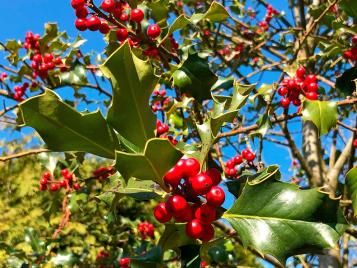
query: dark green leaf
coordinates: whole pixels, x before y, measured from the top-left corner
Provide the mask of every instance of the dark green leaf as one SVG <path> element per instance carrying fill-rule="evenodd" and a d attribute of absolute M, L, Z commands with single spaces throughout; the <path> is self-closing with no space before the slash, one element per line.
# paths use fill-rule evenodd
<path fill-rule="evenodd" d="M 180 248 L 181 252 L 181 267 L 184 268 L 200 268 L 201 266 L 200 250 L 200 246 L 198 245 L 185 245 L 187 246 L 183 246 Z"/>
<path fill-rule="evenodd" d="M 81 151 L 91 153 L 100 156 L 113 159 L 115 156 L 115 149 L 118 148 L 118 142 L 112 129 L 109 127 L 99 111 L 83 114 L 79 113 L 74 109 L 60 100 L 60 99 L 54 92 L 47 90 L 44 94 L 31 98 L 20 104 L 20 111 L 18 117 L 19 122 L 27 126 L 33 127 L 41 136 L 50 150 L 57 151 Z"/>
<path fill-rule="evenodd" d="M 322 192 L 317 189 L 301 190 L 295 185 L 281 182 L 276 180 L 272 177 L 269 179 L 260 179 L 254 183 L 247 181 L 241 194 L 232 207 L 222 217 L 227 219 L 242 239 L 244 246 L 251 246 L 263 254 L 268 254 L 273 256 L 283 264 L 287 257 L 297 254 L 308 253 L 317 250 L 333 247 L 336 243 L 346 227 L 346 222 L 339 208 L 339 201 L 330 199 L 327 194 Z"/>
<path fill-rule="evenodd" d="M 158 243 L 158 244 L 163 250 L 164 251 L 171 249 L 176 250 L 181 247 L 187 245 L 195 244 L 196 242 L 195 240 L 187 236 L 186 233 L 185 229 L 186 225 L 185 223 L 176 223 L 174 224 L 166 224 L 165 226 L 165 230 L 160 239 Z"/>
<path fill-rule="evenodd" d="M 357 82 L 353 81 L 357 79 L 357 67 L 352 67 L 344 72 L 341 76 L 336 79 L 335 87 L 345 96 L 352 96 L 352 94 L 355 90 L 356 92 L 356 83 Z"/>
<path fill-rule="evenodd" d="M 161 248 L 159 247 L 154 247 L 144 255 L 131 257 L 131 262 L 130 267 L 133 268 L 156 268 L 160 267 L 160 263 L 162 262 L 162 255 L 163 253 Z"/>
<path fill-rule="evenodd" d="M 354 215 L 357 216 L 357 167 L 353 167 L 351 170 L 350 169 L 346 175 L 346 185 L 347 185 L 350 197 L 351 197 L 353 210 L 354 211 Z"/>
<path fill-rule="evenodd" d="M 147 140 L 154 137 L 155 123 L 155 117 L 149 106 L 149 99 L 153 90 L 157 83 L 158 77 L 154 75 L 153 69 L 149 61 L 143 61 L 135 56 L 131 51 L 129 44 L 127 42 L 114 52 L 100 68 L 106 77 L 110 78 L 113 88 L 113 100 L 108 112 L 108 122 L 119 132 L 122 137 L 142 150 L 143 150 Z"/>

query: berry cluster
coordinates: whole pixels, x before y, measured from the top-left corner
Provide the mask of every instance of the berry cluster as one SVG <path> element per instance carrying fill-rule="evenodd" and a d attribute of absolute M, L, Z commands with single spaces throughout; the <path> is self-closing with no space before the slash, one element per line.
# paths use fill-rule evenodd
<path fill-rule="evenodd" d="M 355 61 L 357 61 L 357 35 L 356 35 L 352 37 L 352 47 L 345 51 L 344 50 L 343 57 L 354 62 Z"/>
<path fill-rule="evenodd" d="M 267 11 L 264 20 L 260 21 L 258 24 L 258 25 L 263 31 L 267 31 L 269 27 L 269 24 L 274 15 L 278 15 L 280 13 L 277 10 L 272 7 L 272 5 L 268 5 L 267 7 Z"/>
<path fill-rule="evenodd" d="M 157 120 L 156 125 L 156 133 L 158 137 L 162 136 L 163 135 L 167 134 L 167 133 L 169 130 L 169 126 L 167 124 L 163 123 L 159 120 Z"/>
<path fill-rule="evenodd" d="M 149 221 L 146 221 L 139 223 L 137 227 L 138 233 L 139 233 L 141 238 L 144 239 L 146 239 L 148 237 L 153 239 L 154 237 L 154 233 L 155 229 L 154 225 L 148 222 Z"/>
<path fill-rule="evenodd" d="M 30 54 L 30 59 L 32 60 L 31 65 L 33 72 L 32 76 L 36 79 L 38 76 L 42 79 L 47 79 L 49 70 L 53 70 L 57 67 L 61 67 L 61 71 L 67 71 L 62 65 L 63 63 L 61 57 L 56 57 L 51 53 L 42 53 L 40 49 L 40 42 L 39 44 L 40 35 L 31 33 L 27 31 L 25 41 L 23 46 Z"/>
<path fill-rule="evenodd" d="M 100 18 L 97 13 L 88 17 L 89 13 L 87 6 L 87 0 L 71 0 L 71 4 L 75 11 L 76 17 L 75 26 L 80 31 L 90 30 L 91 31 L 99 31 L 103 34 L 108 34 L 111 28 L 116 29 L 116 36 L 118 41 L 122 42 L 128 39 L 129 43 L 133 46 L 138 46 L 139 42 L 136 37 L 132 36 L 129 38 L 128 23 L 132 23 L 132 27 L 141 23 L 145 16 L 144 12 L 139 8 L 131 9 L 128 3 L 120 1 L 116 2 L 115 0 L 103 0 L 100 6 L 101 10 L 109 14 L 110 17 Z M 159 37 L 161 33 L 161 28 L 156 24 L 152 24 L 147 27 L 147 37 L 153 40 Z M 113 20 L 107 21 L 106 18 L 113 18 Z M 139 32 L 141 27 L 136 27 Z M 119 23 L 112 25 L 115 21 Z"/>
<path fill-rule="evenodd" d="M 171 101 L 171 99 L 165 94 L 167 93 L 165 89 L 161 89 L 163 90 L 154 90 L 153 93 L 153 98 L 151 108 L 153 112 L 162 111 L 167 107 L 168 107 Z"/>
<path fill-rule="evenodd" d="M 318 86 L 317 82 L 316 75 L 312 74 L 306 75 L 306 71 L 305 68 L 301 66 L 296 71 L 296 76 L 291 78 L 284 78 L 280 85 L 281 86 L 278 90 L 278 94 L 284 97 L 280 101 L 281 107 L 288 108 L 291 102 L 296 106 L 301 106 L 301 101 L 299 98 L 300 94 L 311 100 L 318 100 Z"/>
<path fill-rule="evenodd" d="M 24 83 L 20 86 L 15 86 L 14 89 L 13 99 L 19 102 L 23 101 L 24 99 L 23 95 L 24 96 L 27 89 L 28 89 L 29 85 L 27 82 Z"/>
<path fill-rule="evenodd" d="M 130 268 L 130 258 L 124 257 L 126 258 L 122 258 L 119 260 L 119 264 L 120 268 Z"/>
<path fill-rule="evenodd" d="M 226 176 L 232 178 L 238 178 L 239 174 L 237 172 L 238 170 L 236 166 L 237 166 L 243 163 L 245 159 L 248 162 L 252 162 L 255 158 L 255 154 L 248 149 L 244 149 L 240 155 L 239 154 L 235 156 L 228 160 L 225 164 L 225 169 L 224 171 Z"/>
<path fill-rule="evenodd" d="M 49 191 L 55 192 L 63 188 L 67 190 L 71 189 L 75 190 L 79 190 L 80 188 L 80 184 L 74 182 L 75 178 L 71 172 L 67 169 L 62 169 L 61 172 L 63 179 L 59 180 L 54 180 L 52 174 L 48 172 L 43 173 L 42 177 L 40 180 L 40 190 L 43 191 L 47 190 L 49 186 Z"/>
<path fill-rule="evenodd" d="M 93 172 L 93 176 L 99 179 L 100 180 L 104 180 L 115 173 L 115 172 L 114 168 L 110 166 L 111 167 L 100 167 Z"/>
<path fill-rule="evenodd" d="M 204 172 L 200 172 L 200 163 L 194 158 L 182 159 L 171 169 L 164 175 L 164 181 L 171 189 L 171 194 L 166 201 L 158 204 L 154 210 L 154 216 L 159 222 L 164 223 L 170 221 L 172 217 L 178 222 L 182 222 L 186 223 L 186 234 L 190 237 L 201 240 L 205 242 L 211 240 L 214 236 L 214 229 L 211 223 L 217 219 L 217 210 L 223 203 L 225 199 L 225 193 L 218 185 L 221 180 L 221 173 L 216 169 L 212 168 Z"/>

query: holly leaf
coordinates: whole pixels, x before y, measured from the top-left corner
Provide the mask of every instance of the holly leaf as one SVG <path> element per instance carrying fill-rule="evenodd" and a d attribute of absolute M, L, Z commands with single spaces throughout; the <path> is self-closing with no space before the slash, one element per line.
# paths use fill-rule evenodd
<path fill-rule="evenodd" d="M 21 126 L 29 126 L 34 128 L 39 134 L 50 150 L 57 151 L 78 151 L 91 153 L 100 156 L 112 159 L 115 157 L 115 149 L 119 147 L 118 141 L 112 129 L 107 124 L 105 120 L 99 111 L 84 114 L 78 112 L 70 106 L 61 101 L 58 95 L 52 91 L 46 89 L 45 93 L 29 99 L 23 102 L 19 105 L 20 109 L 18 115 L 18 120 Z"/>
<path fill-rule="evenodd" d="M 145 148 L 143 153 L 130 153 L 119 151 L 116 152 L 116 168 L 127 182 L 132 176 L 140 180 L 152 180 L 159 184 L 163 189 L 167 188 L 163 181 L 164 174 L 176 164 L 178 160 L 182 157 L 182 153 L 173 146 L 169 140 L 157 138 L 154 138 L 147 141 Z"/>
<path fill-rule="evenodd" d="M 207 99 L 211 99 L 211 92 L 210 90 L 217 80 L 217 76 L 210 70 L 207 60 L 202 58 L 196 53 L 194 54 L 190 54 L 187 59 L 180 68 L 175 71 L 172 76 L 174 85 L 178 87 L 184 93 L 190 95 L 200 102 Z"/>
<path fill-rule="evenodd" d="M 182 223 L 176 223 L 174 224 L 167 224 L 166 223 L 164 232 L 160 238 L 158 244 L 163 250 L 164 251 L 171 249 L 176 250 L 183 246 L 188 245 L 196 244 L 196 240 L 189 237 L 186 234 L 185 227 L 186 229 L 186 224 Z"/>
<path fill-rule="evenodd" d="M 118 131 L 122 140 L 124 144 L 133 143 L 141 152 L 144 148 L 147 140 L 154 137 L 155 124 L 156 120 L 149 106 L 149 99 L 158 81 L 158 77 L 154 73 L 154 71 L 149 61 L 143 61 L 135 56 L 132 52 L 128 43 L 126 42 L 122 46 L 117 49 L 106 61 L 100 68 L 104 75 L 110 79 L 113 87 L 113 97 L 111 105 L 108 112 L 107 119 L 109 123 Z"/>
<path fill-rule="evenodd" d="M 133 268 L 156 268 L 161 267 L 160 263 L 162 262 L 162 249 L 159 247 L 153 247 L 153 248 L 149 250 L 146 254 L 138 256 L 131 257 L 130 260 L 131 260 L 130 267 Z"/>
<path fill-rule="evenodd" d="M 350 169 L 346 175 L 346 184 L 348 188 L 349 195 L 352 201 L 352 205 L 355 217 L 356 215 L 357 217 L 357 167 L 353 167 L 351 170 Z"/>
<path fill-rule="evenodd" d="M 128 196 L 140 201 L 146 201 L 152 199 L 157 198 L 160 196 L 157 189 L 155 189 L 155 185 L 156 184 L 151 181 L 146 181 L 138 180 L 135 178 L 130 178 L 127 183 L 121 185 L 116 191 L 118 193 L 122 195 Z"/>
<path fill-rule="evenodd" d="M 321 135 L 327 134 L 330 129 L 336 126 L 337 121 L 338 117 L 337 108 L 336 102 L 326 101 L 314 101 L 304 100 L 303 107 L 302 116 L 305 121 L 312 121 L 314 125 L 318 128 L 320 136 Z"/>
<path fill-rule="evenodd" d="M 240 196 L 229 210 L 222 215 L 227 220 L 237 232 L 241 238 L 244 246 L 250 246 L 256 249 L 263 255 L 268 254 L 276 258 L 279 262 L 284 263 L 289 256 L 317 251 L 327 248 L 333 247 L 347 226 L 344 218 L 339 208 L 339 201 L 330 199 L 327 193 L 323 193 L 318 189 L 300 190 L 296 185 L 285 183 L 275 180 L 273 176 L 268 179 L 260 180 L 260 183 L 253 183 L 247 181 Z"/>
<path fill-rule="evenodd" d="M 200 268 L 201 266 L 200 247 L 199 245 L 185 245 L 187 246 L 183 246 L 180 248 L 181 252 L 181 267 L 184 268 Z"/>
<path fill-rule="evenodd" d="M 356 91 L 356 84 L 354 80 L 356 80 L 357 78 L 357 67 L 352 67 L 344 72 L 341 76 L 336 79 L 335 87 L 345 96 L 351 96 L 354 91 Z"/>
<path fill-rule="evenodd" d="M 87 83 L 87 79 L 86 70 L 85 66 L 77 61 L 76 61 L 68 72 L 61 73 L 60 76 L 60 80 L 61 84 L 68 85 L 72 85 L 76 86 L 84 85 Z"/>
<path fill-rule="evenodd" d="M 234 88 L 232 97 L 221 96 L 213 95 L 214 104 L 212 113 L 211 114 L 211 123 L 212 135 L 216 136 L 221 126 L 226 122 L 231 122 L 237 115 L 239 109 L 244 105 L 248 98 L 250 93 L 255 87 L 255 85 L 244 85 L 237 83 L 235 80 L 233 84 Z"/>

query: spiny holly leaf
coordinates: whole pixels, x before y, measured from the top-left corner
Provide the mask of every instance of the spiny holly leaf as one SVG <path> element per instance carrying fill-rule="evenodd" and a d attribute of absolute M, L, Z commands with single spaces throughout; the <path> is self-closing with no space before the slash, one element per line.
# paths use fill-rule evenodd
<path fill-rule="evenodd" d="M 220 4 L 216 2 L 213 2 L 209 8 L 206 13 L 202 14 L 202 13 L 193 14 L 191 18 L 186 17 L 188 16 L 182 15 L 178 16 L 175 20 L 170 26 L 168 31 L 166 35 L 161 42 L 162 43 L 163 43 L 165 39 L 169 37 L 172 33 L 185 27 L 190 24 L 197 24 L 201 21 L 206 19 L 212 22 L 220 22 L 224 21 L 228 18 L 230 17 L 230 16 L 225 8 Z"/>
<path fill-rule="evenodd" d="M 260 115 L 257 121 L 258 129 L 250 134 L 250 136 L 254 136 L 256 135 L 261 136 L 265 136 L 267 132 L 272 126 L 269 116 L 266 114 L 262 114 L 264 115 Z"/>
<path fill-rule="evenodd" d="M 337 120 L 338 119 L 337 106 L 335 102 L 327 101 L 312 101 L 306 100 L 303 104 L 303 109 L 302 114 L 304 121 L 312 121 L 319 131 L 319 134 L 322 135 L 327 134 L 330 129 L 336 126 Z"/>
<path fill-rule="evenodd" d="M 115 51 L 100 68 L 106 77 L 111 80 L 113 89 L 113 97 L 111 105 L 108 112 L 107 120 L 119 133 L 121 138 L 135 145 L 142 151 L 144 148 L 147 140 L 154 137 L 155 123 L 155 117 L 149 106 L 149 99 L 158 81 L 158 77 L 154 73 L 153 69 L 149 61 L 143 61 L 135 56 L 131 51 L 129 44 L 127 42 Z"/>
<path fill-rule="evenodd" d="M 211 99 L 211 92 L 210 90 L 212 86 L 217 80 L 216 76 L 210 69 L 207 60 L 199 57 L 197 53 L 188 56 L 188 58 L 179 69 L 174 72 L 172 76 L 174 85 L 178 87 L 182 92 L 190 95 L 200 102 L 207 99 Z"/>
<path fill-rule="evenodd" d="M 138 180 L 135 178 L 130 178 L 127 183 L 123 183 L 115 192 L 125 196 L 128 196 L 140 201 L 144 201 L 152 199 L 157 198 L 161 195 L 159 195 L 159 190 L 155 189 L 155 185 L 156 184 L 151 181 L 146 181 Z"/>
<path fill-rule="evenodd" d="M 167 139 L 154 138 L 147 141 L 145 148 L 143 153 L 129 153 L 118 151 L 116 153 L 116 168 L 127 182 L 132 176 L 140 180 L 152 180 L 159 184 L 163 189 L 167 189 L 163 181 L 163 177 L 166 172 L 173 167 L 182 156 L 182 153 L 175 148 Z"/>
<path fill-rule="evenodd" d="M 130 258 L 131 260 L 130 267 L 133 268 L 157 268 L 161 267 L 160 263 L 162 262 L 162 255 L 163 253 L 161 248 L 159 247 L 153 247 L 152 249 L 145 254 L 140 256 L 135 256 Z"/>
<path fill-rule="evenodd" d="M 183 246 L 188 245 L 195 244 L 196 242 L 197 241 L 187 236 L 185 230 L 186 224 L 182 223 L 176 223 L 174 224 L 167 224 L 166 223 L 164 232 L 160 238 L 158 244 L 163 250 L 164 251 L 171 249 L 176 250 Z"/>
<path fill-rule="evenodd" d="M 333 247 L 346 227 L 346 222 L 339 208 L 339 204 L 338 200 L 329 199 L 328 194 L 322 192 L 317 189 L 301 190 L 296 185 L 280 182 L 271 177 L 268 179 L 262 180 L 257 184 L 253 184 L 247 181 L 240 196 L 229 210 L 223 214 L 223 218 L 227 219 L 232 226 L 237 232 L 241 238 L 244 246 L 251 246 L 263 254 L 268 254 L 273 256 L 283 264 L 287 257 L 297 254 L 306 253 L 317 250 Z"/>
<path fill-rule="evenodd" d="M 90 153 L 104 157 L 114 159 L 115 155 L 115 151 L 118 147 L 118 142 L 112 129 L 107 124 L 105 120 L 99 111 L 91 113 L 82 114 L 60 100 L 58 95 L 48 89 L 45 93 L 27 100 L 20 104 L 20 110 L 18 115 L 18 119 L 21 124 L 32 127 L 38 132 L 50 150 L 57 151 L 81 151 Z"/>
<path fill-rule="evenodd" d="M 234 88 L 232 97 L 221 96 L 213 95 L 214 105 L 213 110 L 211 114 L 211 123 L 212 135 L 216 136 L 221 126 L 226 122 L 231 122 L 237 114 L 238 110 L 244 105 L 248 98 L 251 91 L 254 89 L 255 85 L 243 85 L 238 83 L 234 80 Z M 224 101 L 221 101 L 223 97 Z"/>
<path fill-rule="evenodd" d="M 354 211 L 354 215 L 357 216 L 357 167 L 353 167 L 346 175 L 346 184 L 348 188 L 349 193 L 352 201 L 352 206 Z"/>

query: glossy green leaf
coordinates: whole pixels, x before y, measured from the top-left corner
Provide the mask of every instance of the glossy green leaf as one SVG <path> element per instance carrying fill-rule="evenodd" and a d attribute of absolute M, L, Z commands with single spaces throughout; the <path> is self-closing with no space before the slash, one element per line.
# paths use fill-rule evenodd
<path fill-rule="evenodd" d="M 162 21 L 166 21 L 168 16 L 169 11 L 168 6 L 169 8 L 169 1 L 167 0 L 158 0 L 154 1 L 147 3 L 147 6 L 151 9 L 151 13 L 154 19 L 159 23 Z"/>
<path fill-rule="evenodd" d="M 214 142 L 215 137 L 212 135 L 211 124 L 210 120 L 207 121 L 200 125 L 197 125 L 197 129 L 201 140 L 201 150 L 198 158 L 201 164 L 201 165 L 205 163 L 207 161 L 205 161 L 210 150 L 212 145 Z"/>
<path fill-rule="evenodd" d="M 195 244 L 196 242 L 197 241 L 187 236 L 186 233 L 185 229 L 186 225 L 185 223 L 175 223 L 173 224 L 167 224 L 166 223 L 164 232 L 160 238 L 158 244 L 163 250 L 164 251 L 171 249 L 176 250 L 181 247 L 187 245 Z"/>
<path fill-rule="evenodd" d="M 217 96 L 213 95 L 214 104 L 213 111 L 211 114 L 211 123 L 212 135 L 216 136 L 221 126 L 226 122 L 231 122 L 237 115 L 239 109 L 244 105 L 248 98 L 250 93 L 255 87 L 255 85 L 244 85 L 240 84 L 235 81 L 233 84 L 234 88 L 232 97 L 225 97 L 224 101 L 220 100 Z M 218 97 L 222 99 L 222 95 Z"/>
<path fill-rule="evenodd" d="M 110 78 L 113 89 L 113 97 L 111 105 L 108 112 L 107 120 L 119 133 L 122 138 L 135 145 L 142 151 L 144 148 L 147 140 L 154 137 L 155 123 L 155 117 L 149 106 L 149 98 L 158 81 L 158 77 L 154 75 L 154 71 L 149 61 L 143 61 L 135 56 L 131 51 L 129 44 L 127 42 L 114 52 L 100 68 L 106 77 Z"/>
<path fill-rule="evenodd" d="M 186 268 L 200 268 L 201 266 L 200 247 L 199 245 L 185 245 L 187 246 L 183 246 L 180 248 L 181 254 L 181 266 L 179 267 Z"/>
<path fill-rule="evenodd" d="M 61 73 L 60 78 L 60 80 L 61 84 L 70 85 L 85 85 L 87 82 L 87 72 L 85 66 L 83 65 L 77 61 L 77 63 L 76 61 L 68 72 Z"/>
<path fill-rule="evenodd" d="M 297 254 L 308 253 L 317 250 L 334 247 L 346 227 L 346 222 L 339 208 L 339 201 L 330 199 L 328 194 L 322 192 L 317 189 L 301 190 L 295 185 L 278 181 L 271 176 L 269 179 L 262 179 L 255 183 L 247 181 L 240 196 L 233 205 L 223 216 L 239 234 L 244 246 L 251 246 L 263 254 L 268 254 L 273 256 L 283 264 L 287 257 Z"/>
<path fill-rule="evenodd" d="M 122 195 L 128 196 L 140 201 L 144 201 L 160 197 L 159 192 L 156 188 L 154 183 L 151 181 L 146 181 L 138 180 L 135 178 L 130 178 L 127 183 L 124 184 L 119 187 L 118 188 L 115 192 L 116 192 Z"/>
<path fill-rule="evenodd" d="M 353 167 L 351 170 L 350 169 L 346 175 L 346 184 L 348 188 L 348 191 L 352 201 L 352 205 L 355 217 L 356 215 L 357 217 L 357 167 Z"/>
<path fill-rule="evenodd" d="M 174 72 L 172 76 L 174 85 L 178 87 L 182 92 L 194 97 L 197 101 L 201 102 L 204 100 L 211 98 L 211 92 L 210 90 L 217 80 L 216 76 L 210 69 L 207 60 L 200 57 L 196 54 L 191 54 L 188 58 L 179 69 Z"/>
<path fill-rule="evenodd" d="M 130 267 L 133 268 L 157 268 L 161 267 L 160 263 L 162 262 L 162 255 L 163 253 L 161 248 L 159 247 L 153 247 L 153 248 L 149 250 L 146 254 L 138 256 L 134 256 L 130 258 L 131 260 Z"/>
<path fill-rule="evenodd" d="M 143 153 L 129 153 L 118 151 L 116 153 L 116 168 L 127 182 L 132 176 L 140 180 L 152 180 L 159 184 L 163 189 L 167 189 L 163 181 L 164 174 L 176 164 L 178 160 L 182 157 L 182 153 L 175 148 L 167 139 L 154 138 L 147 142 Z"/>
<path fill-rule="evenodd" d="M 118 142 L 112 129 L 107 124 L 105 120 L 99 111 L 90 113 L 82 114 L 60 100 L 58 95 L 48 89 L 45 93 L 27 100 L 20 104 L 20 111 L 18 115 L 18 119 L 21 124 L 32 127 L 38 132 L 50 150 L 57 151 L 79 151 L 91 153 L 103 157 L 114 159 L 115 155 L 115 151 L 118 147 Z"/>
<path fill-rule="evenodd" d="M 357 18 L 357 2 L 353 0 L 343 0 L 339 3 L 339 7 L 344 11 L 350 16 L 355 18 L 356 16 Z"/>
<path fill-rule="evenodd" d="M 250 135 L 254 136 L 255 135 L 265 136 L 267 132 L 272 126 L 269 116 L 266 114 L 262 114 L 264 115 L 260 115 L 257 121 L 258 129 L 250 134 Z"/>
<path fill-rule="evenodd" d="M 206 19 L 210 21 L 211 22 L 220 22 L 224 21 L 228 18 L 230 17 L 230 16 L 225 8 L 221 4 L 217 2 L 213 2 L 209 8 L 206 13 L 199 13 L 193 14 L 191 18 L 186 17 L 188 16 L 182 15 L 178 16 L 175 20 L 170 26 L 166 35 L 161 42 L 162 43 L 167 38 L 174 32 L 183 28 L 190 24 L 196 25 L 197 24 L 201 21 Z"/>
<path fill-rule="evenodd" d="M 335 127 L 337 122 L 338 117 L 337 106 L 335 102 L 327 101 L 317 101 L 319 100 L 313 101 L 305 100 L 303 104 L 303 109 L 302 114 L 304 121 L 312 121 L 319 131 L 319 134 L 322 135 L 327 134 L 331 128 Z"/>

